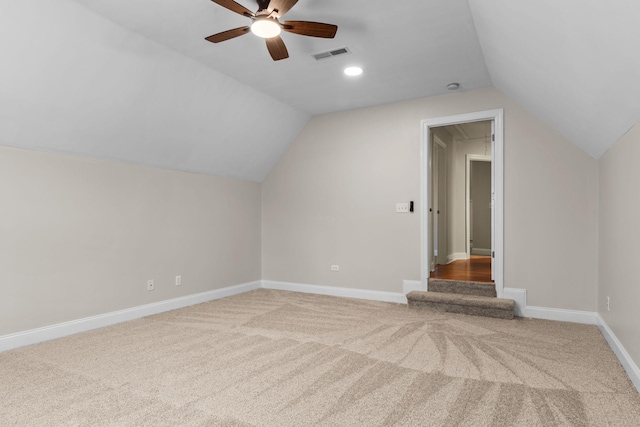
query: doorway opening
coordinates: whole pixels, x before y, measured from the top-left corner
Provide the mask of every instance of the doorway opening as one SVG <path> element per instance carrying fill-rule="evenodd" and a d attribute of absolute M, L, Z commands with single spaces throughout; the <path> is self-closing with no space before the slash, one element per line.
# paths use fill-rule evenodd
<path fill-rule="evenodd" d="M 428 278 L 441 278 L 468 281 L 494 282 L 499 297 L 503 291 L 503 134 L 502 127 L 503 109 L 426 120 L 422 120 L 422 175 L 421 179 L 422 271 L 423 286 L 428 288 Z"/>
<path fill-rule="evenodd" d="M 466 154 L 465 176 L 466 180 L 465 191 L 466 210 L 465 215 L 466 248 L 465 252 L 468 259 L 474 256 L 491 256 L 492 240 L 492 160 L 492 156 L 473 154 Z M 490 144 L 489 136 L 486 143 Z M 488 123 L 489 129 L 492 124 Z"/>

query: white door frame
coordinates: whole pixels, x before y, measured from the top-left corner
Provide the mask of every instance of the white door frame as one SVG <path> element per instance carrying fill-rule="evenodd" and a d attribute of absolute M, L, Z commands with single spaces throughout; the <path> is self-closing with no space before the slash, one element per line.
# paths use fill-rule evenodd
<path fill-rule="evenodd" d="M 472 222 L 471 213 L 471 179 L 470 174 L 471 166 L 471 162 L 477 161 L 484 162 L 491 162 L 493 157 L 489 156 L 468 154 L 466 156 L 465 176 L 466 182 L 465 186 L 466 206 L 466 212 L 465 216 L 466 222 L 465 236 L 466 242 L 466 250 L 467 258 L 471 258 L 471 254 L 470 235 Z"/>
<path fill-rule="evenodd" d="M 434 271 L 437 258 L 442 258 L 442 248 L 440 248 L 438 240 L 440 223 L 440 216 L 437 214 L 431 217 L 433 221 L 430 227 L 434 234 L 433 239 L 430 243 L 429 252 L 429 260 L 430 271 Z M 440 175 L 439 165 L 437 165 L 436 171 L 432 176 L 434 177 L 433 190 L 434 188 L 437 194 L 432 194 L 433 198 L 432 204 L 434 201 L 436 206 L 433 206 L 433 211 L 437 213 L 437 211 L 446 211 L 446 207 L 440 206 L 438 198 L 439 197 L 438 190 L 440 179 L 439 173 Z M 433 142 L 439 146 L 444 150 L 446 150 L 446 145 L 437 135 L 433 135 Z M 436 255 L 436 245 L 438 248 L 438 255 Z M 432 173 L 433 171 L 433 162 L 432 164 Z M 433 144 L 432 149 L 433 151 Z"/>
<path fill-rule="evenodd" d="M 429 208 L 431 193 L 430 181 L 431 177 L 431 128 L 470 122 L 492 120 L 494 124 L 493 163 L 493 175 L 492 180 L 495 186 L 495 199 L 494 204 L 495 226 L 493 232 L 495 237 L 494 246 L 495 255 L 492 261 L 497 296 L 502 298 L 504 285 L 504 152 L 503 109 L 497 109 L 471 113 L 421 120 L 421 173 L 420 184 L 421 240 L 421 279 L 423 287 L 427 288 L 430 271 L 429 248 Z"/>

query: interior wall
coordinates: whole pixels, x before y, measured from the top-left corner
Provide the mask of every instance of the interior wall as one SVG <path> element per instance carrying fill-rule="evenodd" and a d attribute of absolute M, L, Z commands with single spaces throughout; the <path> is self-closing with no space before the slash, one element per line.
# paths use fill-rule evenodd
<path fill-rule="evenodd" d="M 596 309 L 597 277 L 597 161 L 537 119 L 495 88 L 487 88 L 313 117 L 294 143 L 263 182 L 263 279 L 299 283 L 401 292 L 403 279 L 420 280 L 420 212 L 395 214 L 395 203 L 420 200 L 420 120 L 504 107 L 505 146 L 505 287 L 526 288 L 530 305 L 592 311 Z M 340 271 L 330 271 L 331 264 L 340 264 Z"/>
<path fill-rule="evenodd" d="M 450 221 L 449 220 L 450 228 L 449 232 L 450 236 L 450 241 L 449 245 L 450 251 L 449 257 L 451 261 L 457 259 L 466 257 L 466 156 L 470 154 L 491 156 L 491 148 L 490 143 L 486 138 L 468 140 L 464 141 L 454 137 L 451 153 L 451 164 L 449 180 L 449 193 L 450 207 L 449 211 Z"/>
<path fill-rule="evenodd" d="M 259 280 L 261 275 L 261 212 L 259 183 L 10 148 L 0 147 L 0 266 L 1 295 L 0 300 L 0 336 L 7 334 L 238 284 Z M 155 279 L 155 291 L 146 291 L 147 279 Z M 182 275 L 182 286 L 175 287 L 175 275 Z"/>
<path fill-rule="evenodd" d="M 640 123 L 636 125 L 599 160 L 599 184 L 600 188 L 599 219 L 599 274 L 598 311 L 623 345 L 637 366 L 640 366 L 640 312 L 637 305 L 640 300 L 640 290 L 637 265 L 640 254 L 639 243 L 640 237 L 640 194 L 637 189 L 640 178 L 640 169 L 638 165 L 640 158 Z M 607 308 L 607 296 L 610 297 L 610 312 Z"/>
<path fill-rule="evenodd" d="M 489 250 L 491 249 L 491 162 L 475 161 L 471 163 L 470 197 L 473 202 L 473 212 L 471 220 L 473 224 L 473 244 L 472 253 L 474 248 Z"/>

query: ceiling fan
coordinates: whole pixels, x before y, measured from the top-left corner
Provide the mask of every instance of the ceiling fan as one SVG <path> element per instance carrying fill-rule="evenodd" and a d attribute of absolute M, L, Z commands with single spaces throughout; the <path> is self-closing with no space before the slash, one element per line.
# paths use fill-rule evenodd
<path fill-rule="evenodd" d="M 338 27 L 336 25 L 305 21 L 286 21 L 282 23 L 278 20 L 296 4 L 298 0 L 257 0 L 259 10 L 255 13 L 232 0 L 211 0 L 215 3 L 252 20 L 251 25 L 224 31 L 205 38 L 209 42 L 218 43 L 252 32 L 256 35 L 265 39 L 267 48 L 274 62 L 289 57 L 288 52 L 284 43 L 279 34 L 283 31 L 308 36 L 326 38 L 334 38 Z"/>

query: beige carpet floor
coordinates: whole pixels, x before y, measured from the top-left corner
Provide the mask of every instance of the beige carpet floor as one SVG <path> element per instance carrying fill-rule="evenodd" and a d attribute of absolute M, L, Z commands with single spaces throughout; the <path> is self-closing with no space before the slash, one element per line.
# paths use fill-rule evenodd
<path fill-rule="evenodd" d="M 640 426 L 640 397 L 596 327 L 530 319 L 503 320 L 410 309 L 401 305 L 268 290 L 259 290 L 0 354 L 0 426 L 382 426 Z"/>

